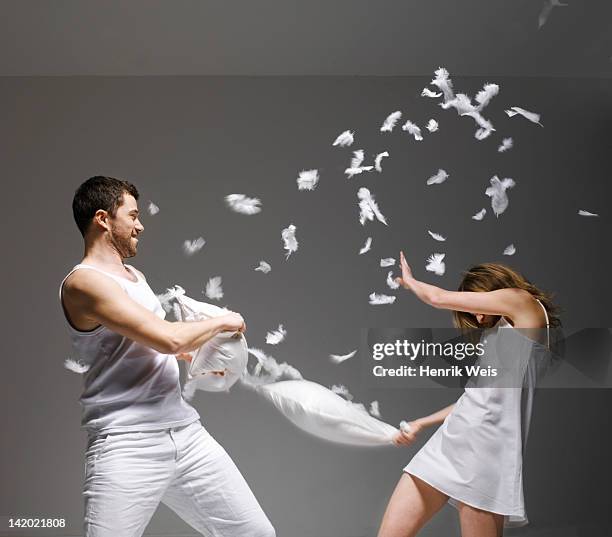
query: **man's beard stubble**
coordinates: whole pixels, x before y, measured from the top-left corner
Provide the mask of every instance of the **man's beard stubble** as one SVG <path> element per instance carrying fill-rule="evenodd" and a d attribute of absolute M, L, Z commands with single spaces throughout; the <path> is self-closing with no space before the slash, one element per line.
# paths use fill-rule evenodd
<path fill-rule="evenodd" d="M 113 246 L 123 259 L 130 258 L 135 256 L 137 252 L 137 248 L 132 242 L 132 238 L 131 234 L 125 238 L 119 236 L 111 232 L 110 241 Z"/>

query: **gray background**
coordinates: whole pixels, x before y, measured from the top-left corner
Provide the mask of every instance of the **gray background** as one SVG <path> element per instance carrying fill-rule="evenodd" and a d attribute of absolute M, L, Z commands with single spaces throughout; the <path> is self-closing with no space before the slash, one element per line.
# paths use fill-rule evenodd
<path fill-rule="evenodd" d="M 449 390 L 367 390 L 361 381 L 359 357 L 335 367 L 326 356 L 357 348 L 362 327 L 450 326 L 450 313 L 429 308 L 404 291 L 393 306 L 369 306 L 368 293 L 385 291 L 386 270 L 377 266 L 380 257 L 395 257 L 402 247 L 417 277 L 453 290 L 470 264 L 486 261 L 508 262 L 544 289 L 555 293 L 567 330 L 611 325 L 609 282 L 609 125 L 611 89 L 602 33 L 595 53 L 589 25 L 580 27 L 586 48 L 576 48 L 580 36 L 571 36 L 574 61 L 563 62 L 554 51 L 537 61 L 519 47 L 514 62 L 502 63 L 496 50 L 484 50 L 472 63 L 451 62 L 458 49 L 475 47 L 468 33 L 458 45 L 445 33 L 435 54 L 408 73 L 389 60 L 383 72 L 364 68 L 367 74 L 411 74 L 403 77 L 3 77 L 0 82 L 3 111 L 0 132 L 4 274 L 2 405 L 3 440 L 0 516 L 66 517 L 70 536 L 81 534 L 84 433 L 79 430 L 81 378 L 62 369 L 70 347 L 57 296 L 59 281 L 82 256 L 82 240 L 72 220 L 70 205 L 75 188 L 90 175 L 103 174 L 129 179 L 140 188 L 142 211 L 151 199 L 161 208 L 157 216 L 142 215 L 145 229 L 133 264 L 144 272 L 155 292 L 178 283 L 197 299 L 208 277 L 222 275 L 225 295 L 222 302 L 246 316 L 248 342 L 299 368 L 305 377 L 323 384 L 344 383 L 361 403 L 379 399 L 384 420 L 393 424 L 429 413 L 455 400 L 461 392 Z M 353 449 L 325 443 L 300 432 L 256 395 L 237 387 L 229 394 L 198 394 L 193 402 L 206 426 L 236 460 L 281 537 L 364 536 L 374 534 L 401 469 L 428 436 L 409 449 Z M 525 464 L 525 493 L 531 525 L 514 533 L 535 536 L 604 535 L 609 525 L 611 392 L 604 390 L 539 390 Z M 75 4 L 58 7 L 58 21 L 45 16 L 46 3 L 26 3 L 42 20 L 26 19 L 29 34 L 21 33 L 14 17 L 12 34 L 0 33 L 14 48 L 1 47 L 1 74 L 104 74 L 137 71 L 125 49 L 92 54 L 90 38 L 129 17 L 119 17 L 81 36 L 60 9 L 79 10 Z M 216 55 L 228 74 L 359 74 L 360 46 L 410 64 L 411 49 L 386 42 L 377 47 L 379 30 L 344 45 L 353 64 L 322 66 L 316 53 L 298 61 L 278 60 L 279 42 L 269 50 L 243 41 L 241 51 L 252 64 L 233 64 L 229 45 Z M 502 90 L 485 111 L 498 131 L 482 143 L 474 139 L 474 122 L 419 96 L 439 65 L 448 66 L 457 90 L 473 95 L 486 81 L 499 83 Z M 397 108 L 421 126 L 432 116 L 440 122 L 440 131 L 418 143 L 398 128 L 387 136 L 377 131 L 386 115 Z M 484 191 L 492 174 L 516 179 L 508 211 L 495 219 Z M 388 149 L 381 174 L 344 177 L 352 150 L 363 148 L 371 161 L 375 153 Z M 390 224 L 359 224 L 356 192 L 361 185 L 371 189 Z M 190 528 L 162 505 L 146 531 L 151 535 L 190 534 Z M 231 192 L 260 197 L 264 206 L 260 215 L 244 216 L 228 211 L 222 199 Z M 448 506 L 423 531 L 423 535 L 459 535 L 456 512 Z M 168 73 L 167 66 L 190 66 L 163 59 L 163 40 L 149 50 L 156 67 L 133 60 L 149 74 Z M 300 169 L 318 168 L 322 179 L 314 192 L 298 192 L 295 180 Z M 511 12 L 536 40 L 537 10 L 522 2 Z M 279 231 L 295 223 L 300 249 L 285 262 Z M 446 252 L 447 273 L 441 278 L 423 270 L 427 256 L 439 250 Z M 511 105 L 541 112 L 544 128 L 503 113 Z M 559 7 L 540 32 L 553 31 L 553 22 L 569 24 L 584 12 Z M 265 333 L 281 322 L 289 334 L 277 348 L 265 346 Z M 181 242 L 202 235 L 208 243 L 190 259 L 183 255 Z M 331 143 L 345 128 L 357 131 L 353 148 L 331 148 Z M 45 35 L 58 32 L 63 28 L 71 54 L 49 47 Z M 424 181 L 440 167 L 451 173 L 446 183 L 427 188 Z M 506 154 L 495 151 L 504 136 L 513 136 L 516 147 Z M 252 270 L 261 258 L 273 264 L 268 276 Z M 373 237 L 373 250 L 363 257 L 356 254 L 368 235 Z M 442 245 L 429 238 L 428 228 L 449 237 Z M 298 40 L 287 34 L 282 40 L 287 55 Z M 489 209 L 482 223 L 469 218 L 483 206 Z M 533 78 L 537 66 L 553 66 L 546 77 Z M 512 258 L 500 254 L 511 241 L 518 249 Z M 578 217 L 578 208 L 602 214 L 600 218 Z M 464 10 L 452 27 L 473 19 Z M 499 21 L 499 35 L 514 35 Z M 99 2 L 90 15 L 103 13 Z M 218 74 L 210 63 L 203 72 Z M 395 18 L 388 12 L 380 24 Z M 562 46 L 552 39 L 546 47 Z"/>
<path fill-rule="evenodd" d="M 370 0 L 260 0 L 253 2 L 234 0 L 92 0 L 85 2 L 78 0 L 3 0 L 0 22 L 0 72 L 9 75 L 402 75 L 430 73 L 433 65 L 445 64 L 454 72 L 469 75 L 524 76 L 587 76 L 610 77 L 612 70 L 612 5 L 606 0 L 568 1 L 569 7 L 554 8 L 545 25 L 538 31 L 538 17 L 545 0 L 399 0 L 374 1 Z"/>

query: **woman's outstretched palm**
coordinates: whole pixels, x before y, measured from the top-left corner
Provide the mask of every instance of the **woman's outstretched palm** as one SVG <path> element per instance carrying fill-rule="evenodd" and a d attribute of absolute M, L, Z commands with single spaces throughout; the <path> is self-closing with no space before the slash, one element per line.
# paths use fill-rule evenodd
<path fill-rule="evenodd" d="M 407 289 L 409 288 L 408 281 L 413 278 L 410 266 L 407 263 L 404 256 L 403 251 L 400 251 L 400 264 L 401 268 L 402 276 L 398 278 L 396 278 L 396 282 L 400 284 L 403 287 Z"/>

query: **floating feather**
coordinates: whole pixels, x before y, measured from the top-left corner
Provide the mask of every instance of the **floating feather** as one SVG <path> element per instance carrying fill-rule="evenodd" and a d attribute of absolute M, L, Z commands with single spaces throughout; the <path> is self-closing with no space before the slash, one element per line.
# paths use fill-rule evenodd
<path fill-rule="evenodd" d="M 430 231 L 428 231 L 431 237 L 437 241 L 446 241 L 446 238 L 441 235 L 438 234 Z"/>
<path fill-rule="evenodd" d="M 287 333 L 282 324 L 280 324 L 277 330 L 267 332 L 266 337 L 266 343 L 270 345 L 276 345 L 284 340 Z"/>
<path fill-rule="evenodd" d="M 375 400 L 371 402 L 370 406 L 369 411 L 370 414 L 377 418 L 381 417 L 379 405 L 379 402 Z"/>
<path fill-rule="evenodd" d="M 400 284 L 393 278 L 393 271 L 389 271 L 388 273 L 386 282 L 389 288 L 394 290 L 399 288 Z"/>
<path fill-rule="evenodd" d="M 484 118 L 479 111 L 472 111 L 459 114 L 462 116 L 469 116 L 473 118 L 476 122 L 479 127 L 475 133 L 475 137 L 479 140 L 482 140 L 488 137 L 495 129 L 490 121 Z"/>
<path fill-rule="evenodd" d="M 263 273 L 268 273 L 272 270 L 270 264 L 265 261 L 261 260 L 259 263 L 258 267 L 257 267 L 253 270 L 258 271 L 259 271 Z"/>
<path fill-rule="evenodd" d="M 579 210 L 578 213 L 579 215 L 584 216 L 588 216 L 595 217 L 599 216 L 599 214 L 590 212 L 585 210 Z"/>
<path fill-rule="evenodd" d="M 361 165 L 365 157 L 364 156 L 364 150 L 360 149 L 353 152 L 353 158 L 352 156 L 350 167 L 353 168 L 359 168 Z"/>
<path fill-rule="evenodd" d="M 361 166 L 363 167 L 355 168 L 348 168 L 345 170 L 345 174 L 347 175 L 349 179 L 353 177 L 355 175 L 363 173 L 365 171 L 371 171 L 373 168 L 373 166 Z"/>
<path fill-rule="evenodd" d="M 395 265 L 396 260 L 393 258 L 382 258 L 380 261 L 380 267 L 387 267 Z"/>
<path fill-rule="evenodd" d="M 231 194 L 224 197 L 229 208 L 235 212 L 247 215 L 252 215 L 261 212 L 261 206 L 260 208 L 261 201 L 257 198 L 250 198 L 242 194 Z"/>
<path fill-rule="evenodd" d="M 370 237 L 368 237 L 363 247 L 360 249 L 359 254 L 360 255 L 361 255 L 371 250 L 372 238 Z"/>
<path fill-rule="evenodd" d="M 498 152 L 505 152 L 512 148 L 513 146 L 513 140 L 510 136 L 509 138 L 505 138 L 503 139 L 501 144 L 498 148 Z"/>
<path fill-rule="evenodd" d="M 372 305 L 381 305 L 392 304 L 396 301 L 396 296 L 390 296 L 382 294 L 378 294 L 373 292 L 369 296 L 369 303 Z"/>
<path fill-rule="evenodd" d="M 375 201 L 373 196 L 367 188 L 361 187 L 358 192 L 360 215 L 360 222 L 363 226 L 367 220 L 373 221 L 375 216 L 379 221 L 385 225 L 387 225 L 386 219 L 380 211 L 376 202 Z"/>
<path fill-rule="evenodd" d="M 547 21 L 549 16 L 552 11 L 554 7 L 564 7 L 568 5 L 567 3 L 562 3 L 557 0 L 545 0 L 542 8 L 538 18 L 538 29 L 541 29 Z"/>
<path fill-rule="evenodd" d="M 439 169 L 437 173 L 426 180 L 426 185 L 440 184 L 446 181 L 446 180 L 449 176 L 449 175 L 445 170 L 441 169 Z"/>
<path fill-rule="evenodd" d="M 484 208 L 479 211 L 479 212 L 472 216 L 472 219 L 479 221 L 483 220 L 484 217 L 486 213 L 486 209 Z"/>
<path fill-rule="evenodd" d="M 156 205 L 151 201 L 150 202 L 148 206 L 148 211 L 150 215 L 156 215 L 158 212 L 159 214 L 159 207 Z"/>
<path fill-rule="evenodd" d="M 391 132 L 395 126 L 397 122 L 401 119 L 402 113 L 401 111 L 395 111 L 388 116 L 385 120 L 383 124 L 380 129 L 381 132 Z"/>
<path fill-rule="evenodd" d="M 186 239 L 183 244 L 183 248 L 186 255 L 190 256 L 201 250 L 204 245 L 206 241 L 201 237 L 191 241 Z"/>
<path fill-rule="evenodd" d="M 311 170 L 304 170 L 300 172 L 297 179 L 298 189 L 301 190 L 314 190 L 319 180 L 318 169 L 313 169 Z"/>
<path fill-rule="evenodd" d="M 491 198 L 491 203 L 494 214 L 498 216 L 504 212 L 508 206 L 509 202 L 506 190 L 515 186 L 514 180 L 510 178 L 504 178 L 501 182 L 497 176 L 495 176 L 490 179 L 491 186 L 486 189 L 485 194 Z"/>
<path fill-rule="evenodd" d="M 440 67 L 434 72 L 435 78 L 431 82 L 432 85 L 437 86 L 439 90 L 443 92 L 445 101 L 452 100 L 455 96 L 454 94 L 452 81 L 450 80 L 448 71 L 444 68 Z"/>
<path fill-rule="evenodd" d="M 515 254 L 516 250 L 514 244 L 511 244 L 505 248 L 503 252 L 503 255 L 507 255 L 510 256 Z"/>
<path fill-rule="evenodd" d="M 64 361 L 64 367 L 70 371 L 79 374 L 84 374 L 90 369 L 90 365 L 81 363 L 70 358 L 69 358 Z"/>
<path fill-rule="evenodd" d="M 291 224 L 287 228 L 283 229 L 281 234 L 284 245 L 284 249 L 287 250 L 286 259 L 288 259 L 290 255 L 298 249 L 298 242 L 295 236 L 296 229 L 296 225 Z"/>
<path fill-rule="evenodd" d="M 433 253 L 427 260 L 426 270 L 433 272 L 437 275 L 442 276 L 445 272 L 445 264 L 443 261 L 445 254 L 437 253 Z"/>
<path fill-rule="evenodd" d="M 414 139 L 418 141 L 422 141 L 423 139 L 421 132 L 421 129 L 415 124 L 409 120 L 407 120 L 405 124 L 402 126 L 402 130 L 406 131 L 410 134 L 414 136 Z"/>
<path fill-rule="evenodd" d="M 349 353 L 344 355 L 340 355 L 330 354 L 330 358 L 333 363 L 338 364 L 343 362 L 353 357 L 357 352 L 357 350 L 354 350 Z"/>
<path fill-rule="evenodd" d="M 354 141 L 354 132 L 346 130 L 337 137 L 332 146 L 337 146 L 344 147 L 352 145 Z"/>
<path fill-rule="evenodd" d="M 424 88 L 421 93 L 421 97 L 437 98 L 442 96 L 442 92 L 438 93 L 434 92 L 428 88 Z"/>
<path fill-rule="evenodd" d="M 429 132 L 432 133 L 437 131 L 439 127 L 439 125 L 437 121 L 433 119 L 430 119 L 427 124 L 426 127 Z"/>
<path fill-rule="evenodd" d="M 223 296 L 222 284 L 222 280 L 221 276 L 217 276 L 209 279 L 206 285 L 204 293 L 206 297 L 212 300 L 220 300 Z"/>
<path fill-rule="evenodd" d="M 528 111 L 522 108 L 518 107 L 512 107 L 508 110 L 505 110 L 505 112 L 510 118 L 516 115 L 520 115 L 527 119 L 533 123 L 537 124 L 543 127 L 543 126 L 540 122 L 540 115 L 536 113 Z"/>
<path fill-rule="evenodd" d="M 375 167 L 376 171 L 381 172 L 382 172 L 381 162 L 383 157 L 389 157 L 389 153 L 385 150 L 384 152 L 377 154 L 375 158 Z"/>
<path fill-rule="evenodd" d="M 475 99 L 478 104 L 476 108 L 477 111 L 480 111 L 486 107 L 490 102 L 492 98 L 496 96 L 499 92 L 499 85 L 489 83 L 485 83 L 482 90 L 477 93 Z"/>

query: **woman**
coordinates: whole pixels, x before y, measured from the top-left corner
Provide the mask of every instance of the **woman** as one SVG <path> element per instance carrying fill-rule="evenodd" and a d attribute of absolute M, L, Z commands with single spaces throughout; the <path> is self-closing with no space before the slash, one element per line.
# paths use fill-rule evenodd
<path fill-rule="evenodd" d="M 454 324 L 464 330 L 478 328 L 490 329 L 483 341 L 485 347 L 484 361 L 499 358 L 499 349 L 519 349 L 502 360 L 520 374 L 518 387 L 474 387 L 469 383 L 457 403 L 426 417 L 410 422 L 410 430 L 400 432 L 394 439 L 395 445 L 410 445 L 426 427 L 442 424 L 406 467 L 388 505 L 377 537 L 412 537 L 448 501 L 459 510 L 462 537 L 500 537 L 504 526 L 522 525 L 527 522 L 523 499 L 522 456 L 528 431 L 532 399 L 539 359 L 544 357 L 550 344 L 548 327 L 561 324 L 549 297 L 512 269 L 500 264 L 483 264 L 470 268 L 456 293 L 414 279 L 402 252 L 400 252 L 402 276 L 395 280 L 426 303 L 436 308 L 453 310 Z M 544 341 L 538 343 L 536 333 L 542 332 L 546 326 Z"/>

